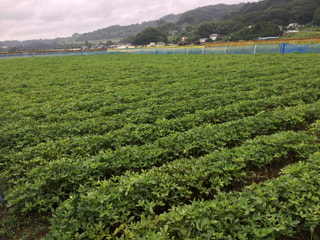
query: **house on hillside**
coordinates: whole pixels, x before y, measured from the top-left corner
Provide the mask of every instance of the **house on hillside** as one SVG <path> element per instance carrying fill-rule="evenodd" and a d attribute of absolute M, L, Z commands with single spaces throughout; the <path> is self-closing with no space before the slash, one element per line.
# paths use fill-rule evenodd
<path fill-rule="evenodd" d="M 202 38 L 200 39 L 199 40 L 200 44 L 205 44 L 208 38 Z"/>
<path fill-rule="evenodd" d="M 300 28 L 303 26 L 297 23 L 291 23 L 287 26 L 288 30 L 290 28 L 295 29 Z"/>
<path fill-rule="evenodd" d="M 209 36 L 211 40 L 215 41 L 217 39 L 218 35 L 219 34 L 210 34 L 210 36 Z"/>
<path fill-rule="evenodd" d="M 211 39 L 213 41 L 217 39 L 218 35 L 219 34 L 211 34 L 210 33 L 209 38 L 201 38 L 199 40 L 200 44 L 205 44 L 206 43 L 208 39 Z"/>
<path fill-rule="evenodd" d="M 125 44 L 123 45 L 113 45 L 111 46 L 116 46 L 112 48 L 126 49 L 130 48 L 134 48 L 136 47 L 130 44 Z"/>
<path fill-rule="evenodd" d="M 146 46 L 149 47 L 161 47 L 165 46 L 165 43 L 163 42 L 149 42 L 151 43 Z"/>

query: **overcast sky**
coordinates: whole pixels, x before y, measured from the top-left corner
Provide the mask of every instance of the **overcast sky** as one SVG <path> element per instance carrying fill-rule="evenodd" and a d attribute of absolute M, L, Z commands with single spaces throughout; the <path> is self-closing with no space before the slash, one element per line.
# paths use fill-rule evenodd
<path fill-rule="evenodd" d="M 176 14 L 202 6 L 220 4 L 218 3 L 233 4 L 244 2 L 253 2 L 259 0 L 165 0 L 161 1 L 147 0 L 0 0 L 0 41 L 9 40 L 51 39 L 52 38 L 71 36 L 74 32 L 81 33 L 88 32 L 114 25 L 126 25 L 140 23 L 144 21 L 155 20 L 172 13 Z"/>

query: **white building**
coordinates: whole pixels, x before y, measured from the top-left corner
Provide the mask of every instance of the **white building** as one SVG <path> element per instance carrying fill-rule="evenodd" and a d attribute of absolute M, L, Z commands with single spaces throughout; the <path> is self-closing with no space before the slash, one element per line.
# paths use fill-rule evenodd
<path fill-rule="evenodd" d="M 208 38 L 203 38 L 199 39 L 200 44 L 205 44 L 207 39 Z"/>
<path fill-rule="evenodd" d="M 296 29 L 297 28 L 301 28 L 302 26 L 297 23 L 290 23 L 287 28 L 291 28 Z"/>
<path fill-rule="evenodd" d="M 209 36 L 212 41 L 213 39 L 213 41 L 217 39 L 218 35 L 219 34 L 210 34 L 210 36 Z"/>

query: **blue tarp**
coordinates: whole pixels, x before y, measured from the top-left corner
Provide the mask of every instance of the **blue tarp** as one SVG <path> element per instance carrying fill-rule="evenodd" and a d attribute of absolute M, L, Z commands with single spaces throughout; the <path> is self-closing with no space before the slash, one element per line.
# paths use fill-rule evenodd
<path fill-rule="evenodd" d="M 282 45 L 281 43 L 281 48 L 280 53 L 284 54 L 285 53 L 297 53 L 295 52 L 302 53 L 307 53 L 308 51 L 308 47 L 311 45 L 307 44 L 287 44 L 283 43 Z"/>

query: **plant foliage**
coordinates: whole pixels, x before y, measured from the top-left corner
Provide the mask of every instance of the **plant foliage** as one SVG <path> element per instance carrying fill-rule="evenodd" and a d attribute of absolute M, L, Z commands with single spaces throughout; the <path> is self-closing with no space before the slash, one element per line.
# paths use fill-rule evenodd
<path fill-rule="evenodd" d="M 33 238 L 51 222 L 45 238 L 53 239 L 289 239 L 297 236 L 312 237 L 319 233 L 319 188 L 320 88 L 318 54 L 263 55 L 119 55 L 11 59 L 0 62 L 0 98 L 0 169 L 1 189 L 5 190 L 6 209 L 1 209 L 1 216 L 8 216 L 1 222 L 0 236 L 19 239 L 19 234 L 12 229 L 28 226 L 32 221 L 41 224 L 28 238 Z"/>

